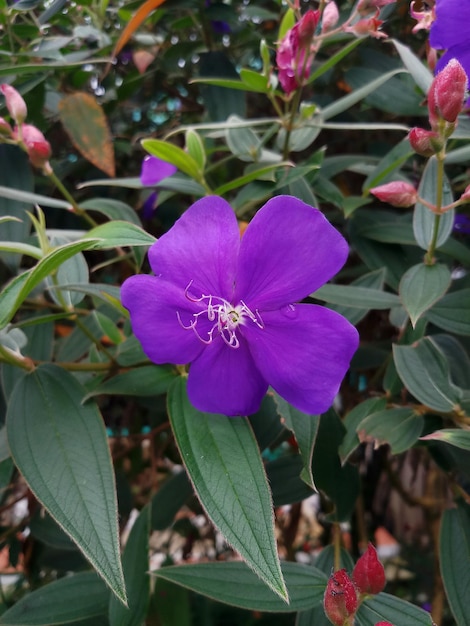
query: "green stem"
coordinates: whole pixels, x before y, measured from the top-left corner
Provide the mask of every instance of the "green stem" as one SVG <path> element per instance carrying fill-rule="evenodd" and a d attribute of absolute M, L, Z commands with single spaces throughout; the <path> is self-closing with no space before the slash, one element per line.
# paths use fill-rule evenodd
<path fill-rule="evenodd" d="M 443 187 L 444 185 L 444 159 L 445 155 L 444 150 L 441 153 L 437 154 L 437 163 L 436 200 L 432 238 L 425 256 L 424 261 L 426 265 L 433 265 L 435 262 L 434 255 L 438 239 L 440 222 L 442 214 Z"/>
<path fill-rule="evenodd" d="M 80 208 L 79 206 L 62 182 L 56 175 L 52 169 L 50 169 L 45 173 L 61 193 L 66 200 L 72 205 L 73 212 L 80 216 L 87 221 L 92 228 L 97 226 L 97 223 L 89 216 L 87 212 Z"/>
<path fill-rule="evenodd" d="M 7 363 L 21 368 L 28 371 L 33 371 L 34 367 L 32 360 L 19 354 L 17 354 L 5 348 L 4 346 L 0 345 L 0 362 Z"/>

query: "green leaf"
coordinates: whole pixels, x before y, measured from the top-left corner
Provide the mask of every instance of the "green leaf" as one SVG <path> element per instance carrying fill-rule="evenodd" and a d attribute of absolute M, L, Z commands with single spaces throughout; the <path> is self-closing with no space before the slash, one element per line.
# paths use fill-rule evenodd
<path fill-rule="evenodd" d="M 434 410 L 446 413 L 458 409 L 461 395 L 460 390 L 450 381 L 449 366 L 442 352 L 436 345 L 431 338 L 426 337 L 410 346 L 393 345 L 393 355 L 398 374 L 409 392 L 425 405 Z"/>
<path fill-rule="evenodd" d="M 100 241 L 95 239 L 85 239 L 79 241 L 63 245 L 56 248 L 41 259 L 38 264 L 31 269 L 15 277 L 4 289 L 0 294 L 0 329 L 4 327 L 12 318 L 15 313 L 24 300 L 35 287 L 50 274 L 56 270 L 61 264 L 79 252 L 83 250 L 94 248 Z"/>
<path fill-rule="evenodd" d="M 151 506 L 147 505 L 140 513 L 133 525 L 126 543 L 122 559 L 128 602 L 128 607 L 124 606 L 114 595 L 110 597 L 109 608 L 109 618 L 110 626 L 140 626 L 144 624 L 149 602 L 150 588 L 150 578 L 148 570 L 148 562 Z"/>
<path fill-rule="evenodd" d="M 448 601 L 452 612 L 458 626 L 470 626 L 470 614 L 468 610 L 468 591 L 470 587 L 470 569 L 468 565 L 470 561 L 470 506 L 460 501 L 457 508 L 444 511 L 441 524 L 439 547 L 441 573 Z"/>
<path fill-rule="evenodd" d="M 7 626 L 51 626 L 64 624 L 106 614 L 109 600 L 109 591 L 102 580 L 94 572 L 84 572 L 65 577 L 44 586 L 24 596 L 0 617 L 0 624 Z"/>
<path fill-rule="evenodd" d="M 201 179 L 203 173 L 197 161 L 189 154 L 177 146 L 161 140 L 151 139 L 142 140 L 142 147 L 150 154 L 175 165 L 180 171 L 185 173 L 191 178 L 197 181 Z"/>
<path fill-rule="evenodd" d="M 432 618 L 430 614 L 414 605 L 399 598 L 382 592 L 376 596 L 366 599 L 361 605 L 355 617 L 355 626 L 374 626 L 380 621 L 387 621 L 398 626 L 434 626 Z"/>
<path fill-rule="evenodd" d="M 352 287 L 364 287 L 381 291 L 383 290 L 385 277 L 385 273 L 384 269 L 380 269 L 373 272 L 368 273 L 355 280 L 351 284 Z M 334 304 L 329 307 L 347 318 L 351 324 L 356 325 L 368 314 L 369 310 L 368 308 L 349 307 L 340 305 L 334 305 Z"/>
<path fill-rule="evenodd" d="M 158 626 L 193 626 L 189 591 L 173 583 L 167 581 L 162 578 L 158 578 L 155 582 L 151 608 L 151 615 L 158 615 L 159 619 Z"/>
<path fill-rule="evenodd" d="M 243 83 L 248 87 L 250 91 L 253 91 L 257 93 L 267 93 L 269 90 L 269 82 L 268 78 L 264 75 L 249 69 L 243 68 L 240 71 L 240 77 Z"/>
<path fill-rule="evenodd" d="M 176 372 L 171 366 L 165 366 L 149 365 L 130 370 L 116 375 L 104 381 L 96 387 L 92 389 L 85 399 L 98 395 L 117 395 L 146 396 L 156 396 L 167 392 L 170 385 L 175 380 Z"/>
<path fill-rule="evenodd" d="M 110 198 L 93 198 L 80 203 L 80 208 L 87 211 L 95 211 L 104 215 L 111 220 L 123 220 L 134 224 L 140 227 L 141 223 L 138 214 L 132 207 L 122 201 Z M 109 180 L 105 182 L 109 184 Z"/>
<path fill-rule="evenodd" d="M 344 437 L 345 431 L 344 425 L 334 410 L 330 409 L 327 413 L 321 415 L 319 427 L 314 448 L 312 466 L 313 478 L 318 489 L 324 492 L 335 505 L 335 511 L 327 517 L 336 521 L 346 521 L 350 519 L 359 491 L 359 479 L 357 468 L 349 464 L 341 465 L 338 453 L 338 449 Z"/>
<path fill-rule="evenodd" d="M 427 311 L 434 304 L 441 299 L 449 287 L 452 280 L 450 271 L 446 265 L 440 264 L 428 265 L 421 263 L 410 268 L 403 276 L 399 286 L 399 294 L 403 304 L 410 317 L 411 322 L 414 328 L 416 323 L 423 313 Z"/>
<path fill-rule="evenodd" d="M 150 246 L 157 240 L 151 235 L 138 226 L 125 221 L 116 220 L 98 226 L 90 230 L 87 234 L 87 238 L 92 238 L 98 241 L 95 247 L 100 249 L 107 248 L 133 246 Z"/>
<path fill-rule="evenodd" d="M 186 146 L 189 154 L 196 162 L 198 166 L 200 172 L 204 172 L 205 167 L 206 163 L 206 155 L 203 142 L 200 135 L 193 129 L 190 129 L 185 132 Z"/>
<path fill-rule="evenodd" d="M 385 83 L 396 75 L 406 72 L 402 69 L 394 69 L 394 70 L 387 72 L 372 80 L 365 85 L 353 91 L 348 95 L 338 99 L 331 104 L 325 107 L 322 111 L 322 116 L 325 121 L 342 113 L 380 88 Z"/>
<path fill-rule="evenodd" d="M 354 37 L 351 42 L 330 56 L 328 56 L 327 60 L 314 70 L 308 80 L 308 84 L 314 81 L 336 65 L 345 57 L 349 55 L 352 51 L 364 41 L 364 38 L 358 38 Z"/>
<path fill-rule="evenodd" d="M 248 421 L 243 418 L 231 418 L 197 411 L 189 402 L 186 392 L 186 381 L 180 377 L 170 388 L 168 402 L 171 425 L 185 466 L 201 502 L 213 523 L 262 580 L 285 601 L 289 600 L 281 572 L 274 533 L 273 511 L 271 497 L 259 449 Z"/>
<path fill-rule="evenodd" d="M 13 392 L 7 414 L 7 434 L 13 459 L 36 497 L 56 521 L 68 534 L 121 601 L 126 602 L 125 586 L 120 561 L 116 495 L 113 469 L 103 420 L 95 403 L 81 404 L 85 391 L 72 375 L 56 365 L 44 365 L 20 379 Z"/>
<path fill-rule="evenodd" d="M 2 144 L 0 148 L 0 187 L 11 192 L 18 190 L 31 193 L 34 188 L 34 177 L 26 154 L 17 146 Z M 32 225 L 25 211 L 32 209 L 32 201 L 22 202 L 16 194 L 12 196 L 4 196 L 0 193 L 1 239 L 7 242 L 17 242 L 24 243 L 28 237 Z M 0 257 L 11 270 L 17 270 L 20 264 L 21 259 L 17 254 L 0 253 Z"/>
<path fill-rule="evenodd" d="M 386 409 L 373 413 L 360 422 L 358 426 L 358 431 L 364 431 L 366 435 L 377 440 L 379 444 L 386 443 L 390 445 L 393 454 L 399 454 L 407 450 L 413 446 L 420 436 L 423 429 L 424 422 L 423 417 L 414 411 L 406 408 L 394 408 L 390 409 Z"/>
<path fill-rule="evenodd" d="M 259 138 L 251 128 L 241 127 L 235 127 L 229 126 L 225 133 L 225 138 L 229 149 L 232 153 L 234 155 L 241 160 L 248 162 L 259 161 L 261 150 L 261 142 Z M 235 116 L 231 116 L 228 121 L 231 122 L 240 120 Z"/>
<path fill-rule="evenodd" d="M 0 252 L 7 252 L 16 254 L 21 255 L 25 255 L 29 256 L 38 260 L 42 258 L 43 254 L 41 249 L 36 247 L 29 244 L 14 242 L 4 241 L 0 241 Z M 21 259 L 18 257 L 18 261 Z"/>
<path fill-rule="evenodd" d="M 390 39 L 395 47 L 403 63 L 413 78 L 415 82 L 420 88 L 423 94 L 427 94 L 433 79 L 433 74 L 413 52 L 406 46 L 394 39 Z"/>
<path fill-rule="evenodd" d="M 426 318 L 435 325 L 449 332 L 466 336 L 470 335 L 470 288 L 466 288 L 446 295 L 430 309 L 426 313 Z"/>
<path fill-rule="evenodd" d="M 204 563 L 192 565 L 165 567 L 152 573 L 158 577 L 175 583 L 220 602 L 250 610 L 273 612 L 290 612 L 308 609 L 321 604 L 327 581 L 327 576 L 314 567 L 287 562 L 282 563 L 282 571 L 288 587 L 290 604 L 284 602 L 259 580 L 257 576 L 242 562 L 220 562 L 218 563 Z"/>
<path fill-rule="evenodd" d="M 413 229 L 416 241 L 422 249 L 427 250 L 432 240 L 433 236 L 435 220 L 437 216 L 428 208 L 419 202 L 417 202 L 413 214 Z M 419 196 L 434 206 L 438 200 L 437 194 L 438 164 L 436 157 L 432 156 L 429 160 L 425 168 L 418 190 Z M 440 216 L 439 223 L 439 227 L 436 247 L 440 247 L 446 242 L 452 231 L 454 220 L 454 211 L 453 209 Z M 442 199 L 442 206 L 450 205 L 453 201 L 452 189 L 447 178 L 444 176 Z"/>
<path fill-rule="evenodd" d="M 314 483 L 312 471 L 312 459 L 314 446 L 319 424 L 320 416 L 316 415 L 308 415 L 294 408 L 276 393 L 275 400 L 278 406 L 279 412 L 285 420 L 287 426 L 294 434 L 298 444 L 303 463 L 302 478 L 312 489 L 316 489 Z"/>
<path fill-rule="evenodd" d="M 301 477 L 301 474 L 304 470 L 303 463 L 300 455 L 289 455 L 291 456 L 281 457 L 267 463 L 266 470 L 268 481 L 272 491 L 273 502 L 276 507 L 299 502 L 311 496 L 314 492 Z"/>
<path fill-rule="evenodd" d="M 326 284 L 310 296 L 312 297 L 333 304 L 362 309 L 388 309 L 392 307 L 400 305 L 400 301 L 397 295 L 377 289 L 359 286 Z"/>
<path fill-rule="evenodd" d="M 400 168 L 414 153 L 410 146 L 408 139 L 406 138 L 394 146 L 379 162 L 366 179 L 363 185 L 364 192 L 368 191 L 372 188 L 384 183 L 392 180 L 396 173 Z"/>
<path fill-rule="evenodd" d="M 223 195 L 227 192 L 247 184 L 252 181 L 260 179 L 266 174 L 288 167 L 293 167 L 292 163 L 288 161 L 283 161 L 271 164 L 254 169 L 242 176 L 234 179 L 222 185 L 213 191 L 215 195 Z"/>
<path fill-rule="evenodd" d="M 7 198 L 12 200 L 24 202 L 25 203 L 36 204 L 53 208 L 61 208 L 70 211 L 72 207 L 70 202 L 42 195 L 11 187 L 0 186 L 0 197 Z"/>
<path fill-rule="evenodd" d="M 296 20 L 294 11 L 292 8 L 288 8 L 282 18 L 279 29 L 277 39 L 280 42 L 291 28 L 292 29 L 295 24 Z"/>
<path fill-rule="evenodd" d="M 343 464 L 360 444 L 357 434 L 357 429 L 360 423 L 369 415 L 386 407 L 386 398 L 370 398 L 354 407 L 344 418 L 343 423 L 347 431 L 343 439 L 339 448 L 339 453 Z"/>
<path fill-rule="evenodd" d="M 470 432 L 459 429 L 441 429 L 420 438 L 423 440 L 439 441 L 466 450 L 470 450 Z"/>

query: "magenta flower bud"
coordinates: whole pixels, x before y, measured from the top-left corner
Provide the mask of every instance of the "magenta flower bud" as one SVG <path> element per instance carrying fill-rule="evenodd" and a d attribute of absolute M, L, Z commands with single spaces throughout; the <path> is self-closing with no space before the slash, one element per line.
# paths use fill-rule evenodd
<path fill-rule="evenodd" d="M 415 204 L 418 198 L 417 190 L 410 184 L 403 181 L 395 181 L 370 189 L 369 191 L 380 200 L 396 207 L 406 208 Z"/>
<path fill-rule="evenodd" d="M 339 11 L 337 6 L 334 0 L 331 0 L 326 6 L 323 12 L 322 19 L 322 33 L 328 32 L 330 30 L 336 25 L 339 19 Z"/>
<path fill-rule="evenodd" d="M 443 142 L 439 134 L 433 131 L 426 130 L 419 127 L 411 128 L 408 138 L 411 146 L 415 152 L 425 157 L 429 157 L 435 154 L 441 150 L 443 146 Z"/>
<path fill-rule="evenodd" d="M 288 31 L 280 43 L 277 50 L 276 57 L 276 61 L 279 72 L 279 80 L 284 91 L 289 94 L 301 86 L 303 82 L 309 75 L 314 56 L 314 51 L 310 50 L 311 44 L 320 15 L 319 11 L 309 10 L 293 28 Z"/>
<path fill-rule="evenodd" d="M 378 623 L 374 626 L 395 626 L 389 622 L 385 621 L 382 621 Z"/>
<path fill-rule="evenodd" d="M 27 109 L 25 101 L 15 88 L 7 84 L 1 84 L 0 89 L 5 98 L 5 103 L 10 114 L 14 121 L 18 124 L 22 124 L 26 118 L 27 114 Z"/>
<path fill-rule="evenodd" d="M 324 596 L 324 610 L 326 615 L 330 622 L 336 626 L 343 626 L 348 618 L 353 617 L 356 612 L 358 605 L 356 589 L 353 582 L 344 568 L 335 572 L 331 575 L 326 588 Z"/>
<path fill-rule="evenodd" d="M 441 118 L 450 123 L 454 123 L 464 106 L 464 100 L 466 95 L 468 83 L 467 74 L 460 63 L 457 59 L 451 59 L 444 69 L 437 74 L 432 83 L 428 95 L 428 101 L 429 117 L 431 125 L 434 129 L 436 122 L 436 118 Z"/>
<path fill-rule="evenodd" d="M 384 567 L 378 558 L 376 549 L 370 542 L 367 549 L 357 562 L 352 573 L 352 578 L 357 589 L 362 594 L 378 594 L 384 589 L 386 581 Z"/>
<path fill-rule="evenodd" d="M 21 134 L 19 133 L 19 129 L 15 128 L 14 134 L 17 139 L 22 141 L 26 149 L 30 161 L 33 166 L 42 169 L 47 164 L 52 153 L 51 147 L 41 131 L 34 126 L 27 124 L 23 124 L 21 127 Z"/>

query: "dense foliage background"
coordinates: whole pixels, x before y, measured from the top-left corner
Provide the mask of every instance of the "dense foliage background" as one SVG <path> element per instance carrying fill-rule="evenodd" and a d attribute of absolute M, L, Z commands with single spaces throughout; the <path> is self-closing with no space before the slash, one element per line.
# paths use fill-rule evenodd
<path fill-rule="evenodd" d="M 430 129 L 426 96 L 433 79 L 427 29 L 415 30 L 408 2 L 339 4 L 339 22 L 314 33 L 315 54 L 307 77 L 288 95 L 277 82 L 276 47 L 307 9 L 324 10 L 324 4 L 292 6 L 282 2 L 167 0 L 141 2 L 0 0 L 0 81 L 15 87 L 27 104 L 26 123 L 40 129 L 52 150 L 44 159 L 42 142 L 27 145 L 9 130 L 17 121 L 5 97 L 0 128 L 0 353 L 2 427 L 0 431 L 1 531 L 0 624 L 140 624 L 173 626 L 277 624 L 324 626 L 323 596 L 332 568 L 350 571 L 370 540 L 377 544 L 387 575 L 387 591 L 364 599 L 355 617 L 356 626 L 372 626 L 384 620 L 398 626 L 468 626 L 470 619 L 466 603 L 470 579 L 470 356 L 470 254 L 464 201 L 439 214 L 440 209 L 457 201 L 468 186 L 470 121 L 464 109 L 457 123 L 445 126 L 446 140 L 423 157 L 407 139 L 411 127 Z M 288 193 L 319 209 L 350 243 L 349 261 L 335 278 L 309 298 L 340 313 L 359 329 L 361 341 L 333 408 L 323 415 L 305 415 L 271 392 L 256 415 L 234 419 L 197 411 L 187 399 L 184 367 L 151 364 L 132 332 L 127 312 L 121 304 L 119 287 L 131 274 L 150 272 L 145 252 L 197 198 L 215 194 L 229 200 L 243 228 L 270 197 Z M 419 197 L 405 207 L 382 203 L 368 191 L 394 180 L 419 188 Z M 176 166 L 178 172 L 149 186 L 139 179 L 142 162 L 147 153 Z M 40 151 L 36 167 L 31 164 L 33 148 Z"/>

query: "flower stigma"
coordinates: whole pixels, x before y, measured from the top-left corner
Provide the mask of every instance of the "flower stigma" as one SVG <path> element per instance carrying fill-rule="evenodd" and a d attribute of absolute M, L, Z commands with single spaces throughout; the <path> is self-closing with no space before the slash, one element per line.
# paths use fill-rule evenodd
<path fill-rule="evenodd" d="M 221 297 L 212 295 L 206 295 L 202 294 L 199 298 L 195 298 L 188 293 L 193 281 L 191 281 L 185 289 L 185 297 L 192 302 L 203 302 L 207 307 L 192 315 L 192 319 L 186 326 L 183 322 L 179 311 L 176 312 L 177 318 L 181 327 L 186 330 L 193 330 L 199 340 L 208 345 L 219 335 L 228 346 L 235 349 L 240 348 L 240 344 L 236 331 L 239 325 L 244 325 L 248 319 L 259 327 L 257 328 L 263 329 L 264 325 L 258 310 L 254 312 L 242 300 L 236 306 Z M 197 327 L 200 317 L 206 318 L 209 322 L 213 322 L 212 326 L 207 333 L 207 340 L 202 336 Z"/>

